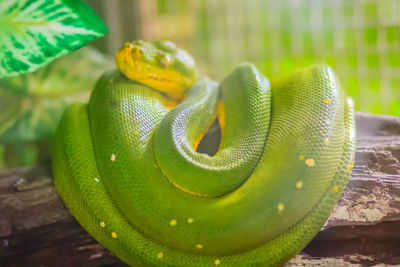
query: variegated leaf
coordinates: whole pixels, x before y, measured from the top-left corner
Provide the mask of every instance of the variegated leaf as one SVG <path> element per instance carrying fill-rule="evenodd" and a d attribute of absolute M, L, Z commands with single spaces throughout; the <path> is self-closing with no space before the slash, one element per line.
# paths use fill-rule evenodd
<path fill-rule="evenodd" d="M 50 139 L 56 130 L 60 118 L 66 106 L 74 102 L 87 102 L 90 92 L 93 88 L 96 81 L 103 72 L 114 67 L 113 61 L 89 46 L 74 52 L 55 61 L 38 71 L 14 77 L 0 81 L 0 143 L 12 143 L 24 141 Z"/>
<path fill-rule="evenodd" d="M 0 79 L 17 75 L 33 71 L 47 64 L 56 58 L 66 54 L 82 46 L 88 42 L 104 35 L 106 31 L 105 25 L 97 15 L 87 4 L 77 0 L 0 0 Z"/>

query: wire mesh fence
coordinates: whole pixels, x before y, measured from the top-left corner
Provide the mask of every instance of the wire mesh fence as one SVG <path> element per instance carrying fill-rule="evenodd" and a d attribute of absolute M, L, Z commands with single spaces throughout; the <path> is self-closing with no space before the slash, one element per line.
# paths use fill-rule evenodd
<path fill-rule="evenodd" d="M 317 63 L 327 63 L 336 71 L 347 93 L 355 99 L 356 109 L 364 111 L 400 115 L 400 0 L 283 0 L 279 1 L 269 0 L 177 0 L 173 1 L 159 0 L 122 0 L 110 2 L 103 0 L 101 4 L 107 20 L 112 25 L 110 32 L 118 31 L 120 36 L 110 36 L 108 42 L 109 53 L 114 53 L 115 49 L 124 41 L 135 38 L 154 39 L 169 39 L 184 47 L 194 55 L 203 72 L 216 79 L 221 79 L 226 75 L 238 64 L 244 61 L 252 61 L 270 78 L 278 77 L 298 68 Z M 126 14 L 132 14 L 119 23 L 115 23 L 121 16 L 121 10 Z M 111 10 L 118 4 L 120 9 Z M 127 30 L 132 34 L 125 34 Z"/>

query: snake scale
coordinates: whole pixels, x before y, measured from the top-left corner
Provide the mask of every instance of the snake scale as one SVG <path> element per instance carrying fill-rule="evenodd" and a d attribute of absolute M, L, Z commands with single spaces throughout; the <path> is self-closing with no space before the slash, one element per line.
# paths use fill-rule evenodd
<path fill-rule="evenodd" d="M 192 57 L 171 42 L 154 42 L 136 41 L 124 45 L 115 56 L 118 69 L 104 74 L 96 84 L 88 104 L 74 104 L 65 111 L 54 141 L 53 168 L 56 188 L 72 214 L 91 235 L 122 260 L 132 266 L 269 266 L 282 265 L 302 249 L 316 234 L 325 222 L 350 178 L 355 152 L 355 126 L 352 99 L 346 98 L 333 71 L 327 65 L 318 65 L 296 71 L 286 77 L 270 82 L 251 62 L 240 65 L 220 83 L 199 75 Z M 219 122 L 222 136 L 217 154 L 210 156 L 196 151 L 198 144 L 210 126 L 217 118 Z"/>

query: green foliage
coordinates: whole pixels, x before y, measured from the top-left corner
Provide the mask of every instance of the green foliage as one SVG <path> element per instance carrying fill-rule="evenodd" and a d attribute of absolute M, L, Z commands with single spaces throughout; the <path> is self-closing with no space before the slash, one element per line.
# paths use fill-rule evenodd
<path fill-rule="evenodd" d="M 35 72 L 14 77 L 0 81 L 0 144 L 7 144 L 25 141 L 29 141 L 49 139 L 53 136 L 65 107 L 71 103 L 79 101 L 83 102 L 87 100 L 90 92 L 99 76 L 105 71 L 114 66 L 112 61 L 92 48 L 86 47 L 59 59 L 39 70 Z"/>
<path fill-rule="evenodd" d="M 55 59 L 72 51 L 84 45 L 88 42 L 102 36 L 106 33 L 106 26 L 96 14 L 87 4 L 77 0 L 0 0 L 0 46 L 1 50 L 0 59 L 0 79 L 15 76 L 20 74 L 34 71 Z M 38 112 L 31 110 L 31 116 L 38 119 Z M 0 106 L 6 101 L 2 98 Z M 11 112 L 21 112 L 18 110 L 10 111 Z"/>
<path fill-rule="evenodd" d="M 330 65 L 338 75 L 347 94 L 353 98 L 357 110 L 395 115 L 400 116 L 400 110 L 398 102 L 400 98 L 400 21 L 398 0 L 372 0 L 364 1 L 330 0 L 318 1 L 266 0 L 238 1 L 224 0 L 217 1 L 207 0 L 183 0 L 177 1 L 157 0 L 158 8 L 150 15 L 153 27 L 159 29 L 150 35 L 152 39 L 170 39 L 187 48 L 193 55 L 202 72 L 206 73 L 215 79 L 222 80 L 236 65 L 246 61 L 255 63 L 269 78 L 277 78 L 298 68 L 307 67 L 313 64 L 325 63 Z"/>

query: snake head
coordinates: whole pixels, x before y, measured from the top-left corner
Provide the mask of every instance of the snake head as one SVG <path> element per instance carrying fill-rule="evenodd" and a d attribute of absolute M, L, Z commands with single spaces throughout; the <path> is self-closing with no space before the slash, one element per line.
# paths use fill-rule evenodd
<path fill-rule="evenodd" d="M 130 79 L 141 83 L 165 93 L 174 99 L 182 99 L 186 89 L 195 83 L 197 71 L 194 60 L 186 51 L 176 46 L 173 42 L 167 41 L 159 41 L 149 42 L 138 40 L 129 43 L 125 43 L 117 52 L 115 56 L 116 65 L 121 72 Z"/>

